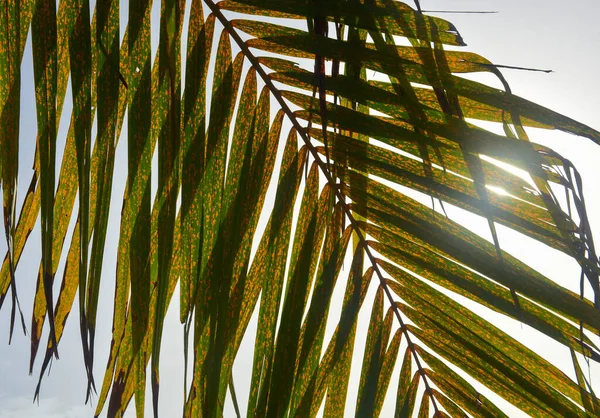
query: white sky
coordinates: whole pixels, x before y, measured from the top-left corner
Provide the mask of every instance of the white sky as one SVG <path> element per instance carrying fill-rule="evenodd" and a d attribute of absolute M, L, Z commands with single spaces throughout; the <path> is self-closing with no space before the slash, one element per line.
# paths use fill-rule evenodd
<path fill-rule="evenodd" d="M 599 130 L 600 90 L 600 58 L 596 50 L 600 42 L 600 28 L 596 21 L 600 13 L 600 3 L 594 0 L 573 1 L 570 6 L 559 0 L 530 0 L 526 2 L 515 0 L 425 0 L 420 3 L 424 10 L 459 10 L 498 11 L 498 14 L 439 14 L 454 23 L 468 45 L 467 50 L 479 53 L 494 63 L 554 70 L 551 74 L 507 70 L 503 71 L 514 93 L 564 114 Z M 5 308 L 0 312 L 0 373 L 0 417 L 76 417 L 92 415 L 95 407 L 84 406 L 85 378 L 81 353 L 76 306 L 66 328 L 64 337 L 59 347 L 61 359 L 53 363 L 50 376 L 43 379 L 40 406 L 32 404 L 38 370 L 28 377 L 29 342 L 17 329 L 11 346 L 7 346 L 10 303 L 7 299 Z M 600 239 L 600 191 L 596 183 L 600 173 L 600 148 L 588 140 L 556 132 L 529 130 L 531 138 L 553 148 L 574 163 L 582 174 L 589 216 L 596 239 Z M 179 416 L 182 397 L 181 383 L 182 331 L 178 326 L 178 313 L 170 310 L 163 344 L 161 364 L 161 416 Z M 500 238 L 503 247 L 554 280 L 578 284 L 579 272 L 575 263 L 513 234 L 503 231 Z M 30 177 L 35 135 L 35 112 L 30 42 L 26 49 L 23 66 L 21 132 L 23 140 L 20 151 L 20 199 L 24 196 Z M 100 300 L 101 308 L 97 333 L 95 377 L 99 384 L 102 380 L 110 338 L 114 268 L 116 247 L 113 243 L 105 254 L 104 282 Z M 21 301 L 29 325 L 40 251 L 38 228 L 32 235 L 17 271 Z M 557 362 L 568 353 L 545 349 L 545 340 L 537 337 L 519 325 L 510 328 L 535 349 Z M 68 90 L 58 145 L 62 147 L 70 113 L 70 92 Z M 118 203 L 114 206 L 107 237 L 118 237 Z M 119 203 L 122 195 L 125 173 L 116 174 L 113 195 Z M 252 365 L 250 358 L 235 365 L 236 380 L 244 374 L 243 370 Z M 126 167 L 123 142 L 117 152 L 116 167 Z M 241 403 L 244 407 L 243 383 L 237 387 Z M 594 383 L 598 385 L 600 376 L 596 367 Z M 0 239 L 0 254 L 5 252 L 4 242 Z M 62 267 L 56 276 L 62 278 Z"/>

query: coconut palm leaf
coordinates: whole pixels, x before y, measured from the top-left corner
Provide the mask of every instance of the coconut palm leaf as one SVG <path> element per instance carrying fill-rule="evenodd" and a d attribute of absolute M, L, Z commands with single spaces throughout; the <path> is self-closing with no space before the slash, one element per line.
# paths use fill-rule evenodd
<path fill-rule="evenodd" d="M 497 66 L 477 54 L 457 49 L 465 44 L 455 25 L 394 0 L 248 0 L 200 1 L 162 0 L 158 28 L 151 27 L 151 1 L 130 1 L 127 22 L 120 22 L 120 3 L 115 0 L 98 2 L 91 19 L 87 0 L 44 1 L 2 0 L 0 56 L 1 167 L 7 252 L 0 275 L 0 308 L 10 290 L 12 299 L 11 334 L 18 306 L 16 266 L 39 213 L 42 220 L 42 253 L 31 328 L 31 373 L 46 321 L 50 329 L 36 394 L 43 388 L 42 376 L 58 353 L 64 327 L 78 297 L 81 340 L 87 380 L 87 400 L 96 390 L 99 396 L 95 415 L 122 416 L 133 398 L 137 417 L 144 416 L 148 381 L 154 416 L 159 416 L 161 343 L 167 307 L 178 304 L 184 337 L 184 416 L 223 416 L 226 398 L 232 399 L 236 413 L 260 417 L 340 415 L 379 416 L 388 401 L 397 416 L 505 416 L 498 396 L 532 416 L 598 416 L 600 404 L 583 372 L 580 360 L 600 362 L 596 336 L 600 331 L 600 267 L 590 232 L 579 174 L 570 162 L 549 148 L 530 142 L 524 127 L 555 129 L 586 137 L 600 146 L 600 132 L 513 94 Z M 101 282 L 109 279 L 103 267 L 118 140 L 127 141 L 127 182 L 120 219 L 110 353 L 102 381 L 93 375 L 96 345 L 109 343 L 95 339 Z M 38 131 L 33 180 L 20 210 L 16 206 L 20 69 L 26 33 L 32 26 Z M 576 259 L 593 294 L 574 294 L 505 251 L 496 231 L 500 224 Z M 481 307 L 528 325 L 570 350 L 576 380 L 480 314 Z M 60 173 L 55 176 L 57 134 L 69 78 L 73 104 Z M 257 327 L 249 376 L 233 375 L 242 340 L 252 323 Z M 491 240 L 484 239 L 445 213 L 452 206 L 486 220 Z M 469 73 L 492 73 L 504 85 L 502 91 L 460 76 Z M 247 405 L 239 405 L 234 386 L 239 378 L 250 380 Z M 59 295 L 51 293 L 60 259 L 67 257 Z M 505 135 L 482 129 L 476 121 L 500 123 Z M 152 62 L 151 31 L 159 31 L 158 49 Z M 68 250 L 64 244 L 70 220 L 76 220 Z M 569 197 L 566 207 L 554 194 L 562 186 Z M 352 369 L 360 376 L 356 388 L 349 382 Z M 371 318 L 360 326 L 359 315 Z"/>

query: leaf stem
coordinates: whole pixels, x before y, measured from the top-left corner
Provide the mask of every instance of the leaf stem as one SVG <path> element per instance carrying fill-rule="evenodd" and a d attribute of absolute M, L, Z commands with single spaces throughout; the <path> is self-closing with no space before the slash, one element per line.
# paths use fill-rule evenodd
<path fill-rule="evenodd" d="M 318 151 L 311 142 L 304 128 L 299 122 L 278 89 L 274 84 L 257 59 L 229 21 L 223 14 L 218 6 L 211 0 L 203 0 L 236 43 L 245 56 L 263 80 L 302 139 L 333 190 L 359 241 L 369 259 L 398 321 L 417 366 L 418 371 L 423 379 L 426 392 L 430 396 L 435 412 L 434 416 L 438 416 L 440 411 L 436 402 L 435 397 L 407 328 L 384 277 L 363 233 L 360 229 L 349 206 L 344 200 L 344 196 L 341 190 L 337 186 L 325 162 L 320 159 Z"/>

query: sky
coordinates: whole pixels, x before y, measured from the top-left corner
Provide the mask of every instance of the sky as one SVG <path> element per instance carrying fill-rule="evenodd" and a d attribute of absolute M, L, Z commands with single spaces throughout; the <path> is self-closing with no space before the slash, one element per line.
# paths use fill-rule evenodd
<path fill-rule="evenodd" d="M 515 0 L 422 0 L 422 10 L 498 11 L 492 14 L 436 14 L 455 24 L 467 44 L 466 50 L 478 53 L 498 64 L 554 70 L 551 74 L 509 70 L 503 71 L 514 93 L 600 130 L 600 57 L 596 52 L 600 39 L 600 28 L 595 21 L 600 14 L 600 4 L 593 0 L 580 0 L 567 7 L 565 2 L 556 0 L 530 0 L 526 2 Z M 84 405 L 85 393 L 85 377 L 81 352 L 76 308 L 67 324 L 64 337 L 59 347 L 60 360 L 53 363 L 50 375 L 44 377 L 39 406 L 32 403 L 39 367 L 32 376 L 28 375 L 29 341 L 17 331 L 11 345 L 7 346 L 10 305 L 8 301 L 0 315 L 0 375 L 6 377 L 0 381 L 0 418 L 15 417 L 71 417 L 92 416 L 95 406 Z M 600 240 L 600 190 L 595 183 L 600 176 L 600 148 L 587 139 L 552 131 L 532 130 L 528 131 L 533 140 L 551 147 L 573 162 L 582 174 L 588 213 L 596 238 Z M 182 330 L 178 326 L 177 309 L 170 309 L 167 318 L 161 367 L 161 416 L 178 416 L 183 395 L 180 385 L 182 378 Z M 500 242 L 505 249 L 556 281 L 577 291 L 579 271 L 574 262 L 514 233 L 501 229 Z M 31 44 L 29 39 L 22 68 L 22 99 L 19 197 L 23 199 L 31 174 L 31 167 L 35 138 L 35 111 L 31 57 Z M 97 344 L 96 380 L 101 381 L 110 339 L 112 296 L 116 245 L 109 243 L 104 262 L 105 277 L 100 297 L 101 312 L 97 340 L 106 344 Z M 40 252 L 38 227 L 32 234 L 17 272 L 22 305 L 29 326 Z M 562 364 L 566 352 L 551 347 L 546 341 L 514 321 L 504 321 L 501 326 L 518 335 L 521 340 L 558 364 Z M 127 167 L 123 140 L 117 151 L 114 197 L 118 203 L 123 193 L 126 173 L 118 167 Z M 71 108 L 69 89 L 60 127 L 58 148 L 63 146 Z M 109 225 L 108 237 L 118 237 L 119 203 L 113 205 Z M 242 359 L 235 364 L 236 377 L 243 376 L 252 361 Z M 596 388 L 600 382 L 600 368 L 592 370 Z M 244 384 L 239 384 L 238 395 L 244 405 Z M 476 221 L 468 226 L 477 231 L 484 230 Z M 0 239 L 0 254 L 5 252 L 4 242 Z M 243 347 L 252 346 L 248 338 Z M 61 267 L 56 277 L 63 277 Z M 158 36 L 152 37 L 155 48 Z"/>

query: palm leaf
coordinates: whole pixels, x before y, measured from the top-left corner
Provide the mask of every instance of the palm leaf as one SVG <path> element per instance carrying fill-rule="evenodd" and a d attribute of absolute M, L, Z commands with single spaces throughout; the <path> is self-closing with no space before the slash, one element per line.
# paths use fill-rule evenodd
<path fill-rule="evenodd" d="M 77 292 L 88 397 L 98 388 L 96 415 L 122 416 L 133 398 L 137 416 L 144 416 L 148 364 L 154 416 L 159 416 L 161 346 L 167 309 L 177 303 L 184 334 L 184 417 L 227 415 L 226 399 L 232 399 L 236 413 L 251 416 L 341 416 L 346 410 L 359 416 L 379 416 L 387 403 L 395 407 L 395 416 L 505 416 L 497 396 L 534 416 L 595 416 L 600 404 L 582 370 L 579 358 L 600 362 L 596 336 L 600 331 L 600 270 L 584 202 L 581 177 L 569 161 L 551 149 L 529 141 L 524 127 L 555 129 L 586 137 L 600 146 L 600 132 L 513 94 L 498 67 L 478 54 L 457 49 L 465 44 L 453 24 L 396 1 L 194 0 L 188 12 L 180 0 L 161 2 L 158 50 L 152 65 L 150 2 L 141 0 L 130 3 L 127 29 L 121 45 L 118 1 L 99 2 L 91 19 L 87 1 L 61 1 L 57 12 L 53 1 L 4 0 L 0 44 L 0 106 L 2 125 L 0 140 L 5 229 L 8 249 L 0 275 L 0 308 L 10 288 L 13 302 L 11 334 L 17 303 L 15 268 L 37 217 L 41 213 L 42 254 L 32 320 L 31 364 L 33 368 L 46 318 L 50 329 L 36 395 L 60 341 Z M 105 251 L 117 143 L 127 115 L 127 183 L 120 220 L 110 352 L 101 386 L 96 387 L 94 375 L 97 317 Z M 16 206 L 20 62 L 29 25 L 33 36 L 38 138 L 33 179 L 20 211 Z M 496 231 L 500 224 L 576 259 L 594 295 L 570 292 L 505 251 Z M 575 381 L 538 353 L 494 325 L 481 306 L 530 326 L 570 350 Z M 73 107 L 59 176 L 55 176 L 56 142 L 70 73 Z M 446 206 L 459 208 L 487 221 L 491 243 L 444 214 Z M 245 376 L 233 370 L 251 323 L 259 329 L 253 337 L 252 367 Z M 487 72 L 499 78 L 503 91 L 459 76 Z M 247 405 L 237 405 L 236 380 L 250 380 Z M 55 299 L 51 287 L 62 257 L 66 259 L 60 292 Z M 472 120 L 502 124 L 504 136 L 478 127 Z M 71 220 L 76 220 L 68 251 L 63 246 Z M 567 206 L 555 195 L 558 186 L 566 188 Z M 356 389 L 349 383 L 353 369 L 359 378 Z M 526 177 L 503 167 L 507 164 L 525 171 Z M 187 33 L 186 54 L 182 60 L 183 33 Z M 362 326 L 359 317 L 371 316 Z"/>

